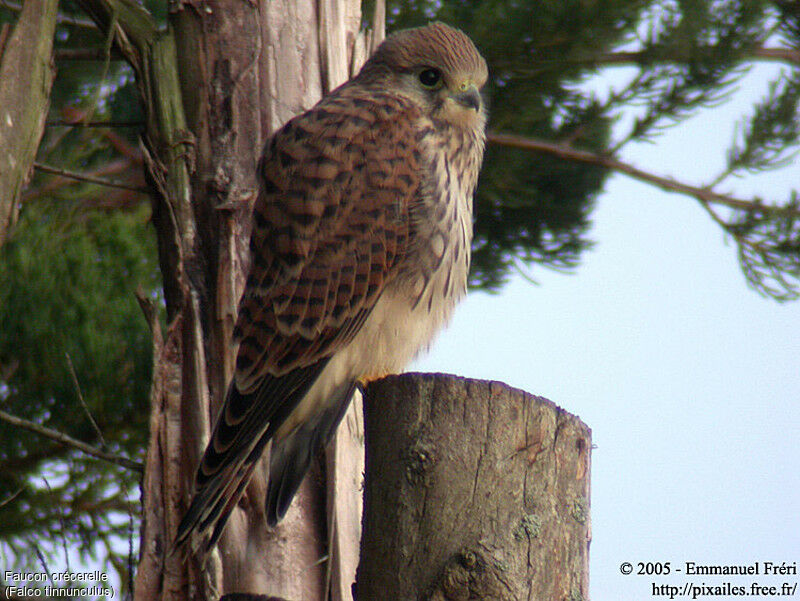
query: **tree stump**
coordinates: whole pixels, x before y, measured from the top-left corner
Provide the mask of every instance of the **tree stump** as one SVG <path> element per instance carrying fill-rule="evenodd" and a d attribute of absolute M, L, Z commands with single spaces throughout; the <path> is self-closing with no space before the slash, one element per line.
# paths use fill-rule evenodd
<path fill-rule="evenodd" d="M 404 374 L 369 383 L 365 391 L 366 469 L 363 528 L 356 600 L 392 599 L 396 601 L 490 599 L 494 601 L 533 599 L 571 600 L 588 599 L 588 552 L 590 540 L 589 489 L 591 430 L 578 419 L 549 401 L 496 382 L 471 380 L 441 374 Z"/>

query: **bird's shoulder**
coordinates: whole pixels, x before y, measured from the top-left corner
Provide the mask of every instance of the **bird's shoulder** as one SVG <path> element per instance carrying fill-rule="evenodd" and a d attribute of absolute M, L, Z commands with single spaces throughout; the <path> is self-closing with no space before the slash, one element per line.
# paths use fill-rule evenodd
<path fill-rule="evenodd" d="M 425 133 L 433 124 L 421 107 L 410 98 L 391 90 L 349 82 L 335 90 L 310 109 L 291 119 L 272 136 L 265 149 L 262 162 L 264 169 L 292 173 L 308 168 L 308 162 L 321 160 L 349 167 L 366 153 L 401 154 L 409 149 L 412 144 L 419 143 L 420 132 Z"/>
<path fill-rule="evenodd" d="M 254 210 L 253 250 L 257 253 L 270 252 L 289 266 L 301 264 L 311 256 L 325 250 L 325 244 L 334 244 L 340 249 L 343 242 L 369 237 L 376 227 L 387 227 L 387 221 L 403 221 L 420 194 L 425 172 L 425 154 L 420 143 L 430 125 L 420 108 L 407 98 L 387 91 L 345 85 L 332 93 L 308 111 L 294 118 L 276 132 L 266 147 L 259 168 L 261 188 Z"/>

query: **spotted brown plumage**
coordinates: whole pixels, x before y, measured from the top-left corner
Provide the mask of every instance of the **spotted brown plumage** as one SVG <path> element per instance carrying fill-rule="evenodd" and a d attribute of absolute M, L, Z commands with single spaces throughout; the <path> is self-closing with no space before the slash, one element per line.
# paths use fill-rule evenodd
<path fill-rule="evenodd" d="M 205 535 L 207 548 L 216 542 L 267 443 L 271 441 L 270 470 L 266 504 L 268 522 L 275 524 L 285 513 L 313 457 L 335 431 L 357 383 L 400 370 L 430 342 L 466 289 L 472 226 L 472 201 L 484 147 L 485 111 L 479 93 L 487 78 L 486 64 L 465 34 L 438 22 L 425 27 L 398 32 L 387 39 L 353 79 L 333 91 L 310 110 L 286 123 L 267 144 L 258 169 L 262 185 L 253 213 L 250 272 L 240 304 L 235 338 L 239 345 L 235 373 L 197 473 L 194 498 L 178 529 L 178 545 L 195 532 Z"/>

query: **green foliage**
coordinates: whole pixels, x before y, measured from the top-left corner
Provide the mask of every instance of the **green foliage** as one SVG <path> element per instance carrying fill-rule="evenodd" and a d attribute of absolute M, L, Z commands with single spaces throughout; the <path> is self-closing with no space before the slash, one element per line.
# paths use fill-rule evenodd
<path fill-rule="evenodd" d="M 764 3 L 755 2 L 685 2 L 681 3 L 657 3 L 646 10 L 639 27 L 646 29 L 636 58 L 639 72 L 624 96 L 613 103 L 620 107 L 620 99 L 626 104 L 638 104 L 644 107 L 644 113 L 636 118 L 629 133 L 621 141 L 651 139 L 663 126 L 678 122 L 702 107 L 713 107 L 726 98 L 732 84 L 743 72 L 742 59 L 765 38 L 766 32 L 763 27 L 766 16 Z"/>
<path fill-rule="evenodd" d="M 25 205 L 12 238 L 0 250 L 0 395 L 3 410 L 98 446 L 104 442 L 110 452 L 141 458 L 147 435 L 147 403 L 151 366 L 151 337 L 133 292 L 139 287 L 151 295 L 159 294 L 153 237 L 148 227 L 149 211 L 142 206 L 130 211 L 89 210 L 77 203 L 41 201 Z M 12 500 L 0 505 L 0 540 L 17 546 L 35 531 L 65 536 L 73 548 L 91 548 L 100 535 L 128 529 L 108 512 L 127 508 L 126 492 L 137 490 L 135 474 L 81 456 L 52 442 L 0 421 L 0 501 Z M 86 412 L 95 420 L 105 440 L 101 441 Z M 70 364 L 74 367 L 79 389 L 73 379 Z M 64 513 L 66 507 L 85 509 Z"/>
<path fill-rule="evenodd" d="M 151 337 L 133 292 L 139 287 L 158 300 L 161 294 L 154 238 L 143 194 L 88 184 L 37 173 L 24 197 L 20 217 L 10 239 L 0 249 L 0 409 L 115 453 L 141 460 L 146 441 L 151 362 Z M 128 572 L 127 560 L 118 553 L 129 545 L 114 543 L 138 530 L 138 475 L 66 448 L 54 442 L 0 421 L 0 556 L 8 567 L 39 569 L 38 553 L 63 562 L 67 551 L 111 562 L 120 575 Z M 59 60 L 48 121 L 141 121 L 141 112 L 129 66 L 110 53 L 105 60 Z M 46 128 L 37 160 L 56 167 L 123 181 L 141 177 L 142 169 L 134 157 L 140 126 L 118 129 L 51 126 Z M 67 18 L 56 30 L 56 51 L 77 53 L 103 49 L 107 41 L 82 13 L 67 4 L 60 7 Z M 0 7 L 0 21 L 14 20 L 16 14 Z M 88 414 L 104 436 L 101 441 Z"/>
<path fill-rule="evenodd" d="M 741 134 L 728 153 L 728 166 L 727 173 L 738 173 L 744 171 L 755 172 L 787 165 L 797 152 L 797 141 L 800 134 L 800 121 L 797 116 L 800 112 L 800 78 L 792 79 L 785 75 L 781 75 L 778 80 L 771 82 L 766 97 L 754 107 L 752 116 L 743 124 Z"/>
<path fill-rule="evenodd" d="M 756 210 L 736 215 L 723 225 L 725 229 L 737 243 L 740 264 L 749 282 L 758 290 L 777 300 L 783 301 L 796 299 L 800 276 L 800 219 L 795 215 L 800 214 L 800 196 L 794 190 L 790 199 L 785 208 L 789 211 L 795 211 L 794 215 L 776 215 L 769 212 Z"/>
<path fill-rule="evenodd" d="M 133 401 L 146 396 L 149 386 L 149 336 L 134 296 L 135 286 L 144 285 L 153 290 L 156 286 L 151 235 L 147 230 L 147 211 L 140 209 L 132 213 L 76 210 L 42 202 L 26 207 L 14 236 L 0 251 L 0 304 L 3 308 L 0 327 L 4 334 L 0 344 L 0 364 L 16 366 L 12 377 L 7 380 L 10 407 L 18 400 L 20 409 L 42 414 L 74 397 L 75 393 L 65 356 L 69 354 L 80 378 L 85 400 L 89 406 L 99 410 L 98 423 L 113 430 L 125 429 L 142 405 Z M 79 412 L 58 416 L 58 422 L 69 433 L 81 438 L 93 437 L 84 416 Z M 43 403 L 42 408 L 34 410 L 38 399 Z"/>
<path fill-rule="evenodd" d="M 800 49 L 800 11 L 796 2 L 716 0 L 577 2 L 510 2 L 506 0 L 394 0 L 388 6 L 390 29 L 421 25 L 435 18 L 459 26 L 471 35 L 489 63 L 491 76 L 486 92 L 490 108 L 490 131 L 516 134 L 613 156 L 631 141 L 655 141 L 660 132 L 702 109 L 712 108 L 725 101 L 762 46 L 769 42 L 780 47 Z M 603 169 L 494 145 L 489 145 L 476 200 L 476 225 L 471 283 L 475 287 L 497 290 L 520 263 L 563 269 L 575 268 L 583 251 L 590 247 L 589 233 L 591 208 L 607 174 Z M 758 207 L 723 218 L 713 215 L 737 243 L 745 277 L 758 291 L 783 301 L 800 294 L 800 257 L 787 211 L 758 211 Z M 761 171 L 781 166 L 792 157 L 798 145 L 800 82 L 800 68 L 785 68 L 751 115 L 743 120 L 725 172 L 710 175 L 709 187 L 743 171 Z M 634 72 L 625 87 L 600 94 L 598 84 L 606 68 L 623 63 Z M 791 197 L 771 204 L 786 210 L 794 206 Z"/>
<path fill-rule="evenodd" d="M 548 140 L 567 140 L 576 145 L 601 152 L 607 149 L 612 121 L 591 93 L 576 85 L 592 70 L 586 59 L 623 42 L 637 22 L 646 2 L 560 3 L 513 2 L 494 0 L 479 2 L 390 2 L 390 25 L 392 29 L 421 25 L 435 18 L 456 25 L 470 33 L 490 66 L 491 76 L 485 92 L 490 109 L 490 129 Z M 571 163 L 525 151 L 489 145 L 475 202 L 476 217 L 471 286 L 497 291 L 519 263 L 533 263 L 560 269 L 575 268 L 583 251 L 591 245 L 588 236 L 592 204 L 607 174 L 604 169 Z"/>

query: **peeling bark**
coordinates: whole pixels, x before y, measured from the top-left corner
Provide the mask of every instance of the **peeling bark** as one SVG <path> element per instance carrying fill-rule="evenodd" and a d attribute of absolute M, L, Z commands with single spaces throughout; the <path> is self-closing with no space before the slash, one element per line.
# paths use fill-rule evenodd
<path fill-rule="evenodd" d="M 177 524 L 166 525 L 174 520 L 180 508 L 181 486 L 174 478 L 175 466 L 170 464 L 169 457 L 179 457 L 182 346 L 180 336 L 181 326 L 180 319 L 173 322 L 163 339 L 156 312 L 153 306 L 140 299 L 151 326 L 153 337 L 153 377 L 150 400 L 150 442 L 147 453 L 142 489 L 148 492 L 147 503 L 143 505 L 141 548 L 141 559 L 136 573 L 135 590 L 137 599 L 182 599 L 181 590 L 185 581 L 180 559 L 177 555 L 168 555 L 170 543 L 167 533 L 174 530 Z"/>
<path fill-rule="evenodd" d="M 146 117 L 146 134 L 141 144 L 153 195 L 153 222 L 156 229 L 169 326 L 154 374 L 150 439 L 143 493 L 144 529 L 136 599 L 217 599 L 221 593 L 267 592 L 293 599 L 326 600 L 330 565 L 325 559 L 328 540 L 325 485 L 337 479 L 324 474 L 324 464 L 305 481 L 288 515 L 277 529 L 267 529 L 264 513 L 265 469 L 263 462 L 233 513 L 217 548 L 207 561 L 185 550 L 169 553 L 177 523 L 190 500 L 194 473 L 232 374 L 235 349 L 230 342 L 246 271 L 251 208 L 257 193 L 256 167 L 266 136 L 293 115 L 313 106 L 327 87 L 347 77 L 349 68 L 359 66 L 356 57 L 361 4 L 355 0 L 320 2 L 240 2 L 236 0 L 181 0 L 171 3 L 168 30 L 159 32 L 147 13 L 134 0 L 78 0 L 103 31 L 112 35 L 117 49 L 134 67 Z"/>

